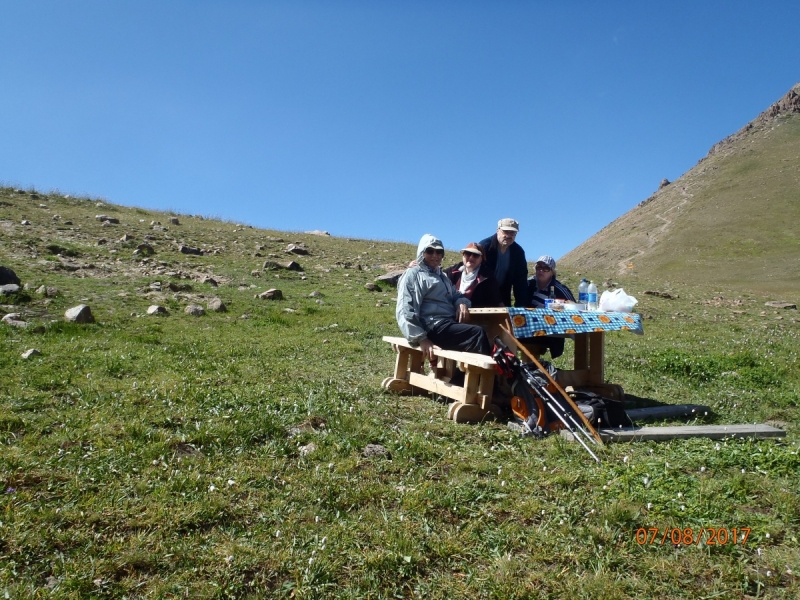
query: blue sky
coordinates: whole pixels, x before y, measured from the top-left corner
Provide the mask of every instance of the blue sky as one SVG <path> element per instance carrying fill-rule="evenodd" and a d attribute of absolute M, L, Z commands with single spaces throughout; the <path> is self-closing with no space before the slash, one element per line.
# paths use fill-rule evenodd
<path fill-rule="evenodd" d="M 453 249 L 493 233 L 497 219 L 511 215 L 522 222 L 518 239 L 531 260 L 544 253 L 561 256 L 654 192 L 662 178 L 676 179 L 703 157 L 714 143 L 744 126 L 800 80 L 800 2 L 619 2 L 331 1 L 322 2 L 192 1 L 0 1 L 0 183 L 102 198 L 114 203 L 213 216 L 267 228 L 296 231 L 323 229 L 335 235 L 414 242 L 431 231 Z"/>

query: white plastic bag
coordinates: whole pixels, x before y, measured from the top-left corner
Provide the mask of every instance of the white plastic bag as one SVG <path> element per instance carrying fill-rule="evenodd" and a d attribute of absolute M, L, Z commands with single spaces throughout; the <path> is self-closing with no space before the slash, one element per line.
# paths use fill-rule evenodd
<path fill-rule="evenodd" d="M 604 291 L 600 299 L 599 306 L 599 311 L 616 312 L 632 312 L 633 308 L 638 302 L 636 298 L 626 294 L 622 288 L 609 291 Z"/>

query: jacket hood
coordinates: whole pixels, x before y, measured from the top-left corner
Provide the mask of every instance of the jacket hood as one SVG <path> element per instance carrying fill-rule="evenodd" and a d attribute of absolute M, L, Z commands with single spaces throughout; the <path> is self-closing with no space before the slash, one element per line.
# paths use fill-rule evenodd
<path fill-rule="evenodd" d="M 424 234 L 421 238 L 418 245 L 416 258 L 418 265 L 427 267 L 424 262 L 424 252 L 426 248 L 433 246 L 443 248 L 443 244 L 442 241 L 431 234 Z"/>

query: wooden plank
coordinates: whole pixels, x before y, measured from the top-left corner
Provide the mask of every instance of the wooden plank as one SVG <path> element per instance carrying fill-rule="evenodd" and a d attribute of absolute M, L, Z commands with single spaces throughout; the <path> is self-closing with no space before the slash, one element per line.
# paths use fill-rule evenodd
<path fill-rule="evenodd" d="M 477 404 L 476 393 L 479 387 L 479 382 L 481 375 L 481 371 L 473 367 L 469 367 L 466 373 L 463 387 L 465 391 L 464 402 L 468 404 Z"/>
<path fill-rule="evenodd" d="M 604 341 L 604 332 L 594 332 L 589 334 L 589 369 L 590 373 L 589 378 L 589 384 L 601 384 L 605 383 L 604 374 L 604 362 L 605 356 Z"/>
<path fill-rule="evenodd" d="M 676 439 L 701 438 L 720 439 L 732 437 L 739 438 L 778 438 L 786 436 L 786 431 L 763 424 L 740 424 L 736 425 L 710 425 L 655 427 L 642 427 L 615 429 L 599 429 L 600 436 L 606 441 L 624 442 L 641 441 L 666 441 Z M 568 439 L 572 439 L 572 433 L 562 429 L 561 435 Z"/>
<path fill-rule="evenodd" d="M 658 418 L 662 419 L 686 416 L 704 416 L 704 413 L 710 412 L 710 408 L 707 406 L 691 404 L 683 404 L 679 405 L 669 405 L 625 410 L 628 416 L 632 421 L 644 420 L 650 418 Z"/>
<path fill-rule="evenodd" d="M 398 352 L 396 357 L 396 361 L 394 373 L 394 379 L 403 380 L 407 379 L 409 359 L 412 351 L 406 348 L 398 347 Z"/>
<path fill-rule="evenodd" d="M 457 386 L 417 373 L 409 373 L 409 382 L 412 386 L 424 389 L 431 392 L 436 393 L 460 402 L 464 402 L 466 391 L 463 387 Z"/>
<path fill-rule="evenodd" d="M 491 357 L 480 354 L 440 349 L 436 348 L 434 352 L 436 356 L 479 367 L 489 369 L 494 368 L 495 363 Z M 413 352 L 422 352 L 417 348 L 413 348 L 405 338 L 389 336 L 383 336 L 382 340 L 399 347 L 406 348 Z"/>
<path fill-rule="evenodd" d="M 473 404 L 460 404 L 452 411 L 452 420 L 458 423 L 470 423 L 481 422 L 487 419 L 493 418 L 493 414 L 489 411 L 481 408 L 477 405 Z"/>

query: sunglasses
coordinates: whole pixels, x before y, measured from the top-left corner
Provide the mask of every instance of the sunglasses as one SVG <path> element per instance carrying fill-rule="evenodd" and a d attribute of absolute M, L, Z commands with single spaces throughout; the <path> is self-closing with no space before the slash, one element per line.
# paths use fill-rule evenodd
<path fill-rule="evenodd" d="M 481 254 L 477 254 L 470 252 L 463 252 L 462 255 L 464 259 L 473 259 L 477 260 L 477 259 L 482 257 L 482 255 Z"/>
<path fill-rule="evenodd" d="M 535 269 L 538 271 L 550 272 L 551 270 L 552 269 L 548 266 L 543 266 L 545 265 L 539 266 L 541 265 L 536 265 Z"/>
<path fill-rule="evenodd" d="M 444 250 L 442 249 L 426 248 L 424 252 L 426 254 L 435 254 L 443 256 L 444 254 Z"/>

